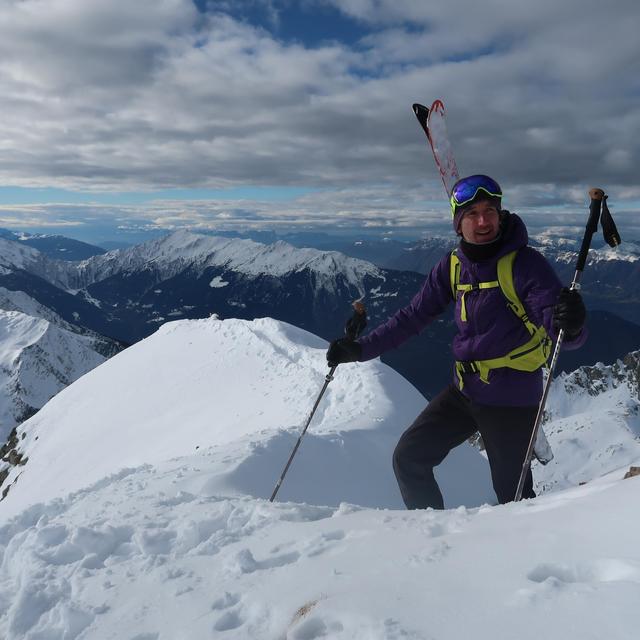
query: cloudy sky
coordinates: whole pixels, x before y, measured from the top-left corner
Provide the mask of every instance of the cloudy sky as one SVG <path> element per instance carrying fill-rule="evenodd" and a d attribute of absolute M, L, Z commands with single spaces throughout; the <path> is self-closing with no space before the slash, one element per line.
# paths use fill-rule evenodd
<path fill-rule="evenodd" d="M 634 0 L 442 1 L 398 0 L 0 0 L 0 226 L 29 231 L 47 231 L 88 239 L 114 237 L 135 229 L 199 228 L 221 230 L 363 229 L 372 233 L 423 234 L 449 224 L 444 194 L 426 140 L 411 111 L 411 103 L 445 100 L 449 133 L 461 173 L 489 173 L 503 185 L 505 207 L 523 213 L 531 226 L 584 226 L 588 187 L 603 186 L 619 226 L 640 238 L 640 38 L 640 5 Z"/>

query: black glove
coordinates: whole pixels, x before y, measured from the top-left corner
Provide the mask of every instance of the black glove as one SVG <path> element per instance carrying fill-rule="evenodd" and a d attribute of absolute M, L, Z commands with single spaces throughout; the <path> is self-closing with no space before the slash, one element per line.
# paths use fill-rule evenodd
<path fill-rule="evenodd" d="M 584 325 L 586 316 L 586 310 L 582 298 L 577 290 L 571 290 L 565 287 L 561 289 L 556 305 L 554 306 L 552 320 L 554 328 L 558 331 L 563 329 L 569 339 L 577 336 L 580 332 Z"/>
<path fill-rule="evenodd" d="M 362 352 L 362 348 L 359 343 L 356 342 L 347 338 L 340 338 L 331 342 L 326 355 L 328 366 L 333 367 L 343 363 L 354 362 L 359 360 Z"/>

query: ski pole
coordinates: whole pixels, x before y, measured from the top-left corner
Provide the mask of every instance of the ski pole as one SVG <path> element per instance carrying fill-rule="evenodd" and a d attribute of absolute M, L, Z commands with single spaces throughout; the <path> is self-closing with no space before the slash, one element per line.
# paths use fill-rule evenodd
<path fill-rule="evenodd" d="M 324 384 L 308 418 L 302 430 L 269 500 L 273 502 L 287 473 L 289 468 L 324 394 L 329 384 L 333 379 L 333 375 L 338 365 L 334 365 L 330 369 L 325 378 Z M 365 328 L 366 324 L 366 310 L 364 305 L 360 300 L 353 303 L 354 312 L 353 316 L 347 321 L 345 328 L 345 333 L 348 339 L 355 340 Z"/>
<path fill-rule="evenodd" d="M 579 290 L 582 273 L 584 269 L 593 234 L 597 231 L 599 220 L 602 212 L 603 237 L 609 246 L 614 247 L 621 243 L 621 239 L 606 203 L 607 197 L 602 189 L 593 188 L 589 192 L 590 200 L 590 213 L 577 262 L 574 277 L 570 286 L 570 290 Z M 516 502 L 521 500 L 524 485 L 531 461 L 538 431 L 541 423 L 545 405 L 550 388 L 556 364 L 564 337 L 564 330 L 561 329 L 558 334 L 542 396 L 536 416 L 533 429 L 522 468 L 514 499 Z"/>

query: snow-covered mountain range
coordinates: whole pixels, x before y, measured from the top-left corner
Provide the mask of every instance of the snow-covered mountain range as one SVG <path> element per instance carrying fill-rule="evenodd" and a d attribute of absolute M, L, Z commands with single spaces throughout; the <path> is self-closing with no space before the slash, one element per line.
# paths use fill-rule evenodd
<path fill-rule="evenodd" d="M 391 453 L 397 438 L 426 402 L 408 383 L 379 361 L 339 366 L 274 504 L 267 500 L 324 380 L 326 342 L 298 328 L 266 318 L 252 321 L 210 319 L 171 322 L 70 385 L 17 430 L 17 450 L 27 463 L 13 468 L 4 488 L 11 486 L 0 510 L 0 635 L 8 640 L 60 637 L 81 640 L 128 638 L 163 640 L 182 638 L 386 640 L 473 636 L 482 640 L 501 638 L 633 637 L 640 621 L 635 604 L 640 593 L 637 496 L 640 478 L 622 479 L 630 464 L 640 464 L 638 424 L 638 352 L 611 368 L 599 367 L 557 379 L 550 400 L 546 430 L 557 457 L 548 467 L 534 469 L 538 499 L 493 508 L 486 460 L 468 444 L 447 459 L 438 476 L 449 506 L 464 505 L 444 512 L 402 510 L 391 468 Z"/>
<path fill-rule="evenodd" d="M 94 309 L 74 308 L 73 312 L 85 326 L 129 342 L 151 334 L 163 320 L 184 317 L 205 317 L 213 312 L 225 316 L 254 317 L 285 312 L 302 327 L 313 328 L 327 323 L 327 316 L 345 299 L 350 301 L 368 294 L 371 311 L 375 310 L 386 298 L 398 296 L 401 289 L 413 292 L 421 280 L 419 274 L 388 273 L 365 261 L 350 258 L 342 254 L 311 249 L 297 249 L 283 242 L 266 245 L 247 240 L 221 238 L 179 231 L 165 237 L 130 248 L 114 251 L 76 263 L 52 262 L 19 246 L 7 251 L 5 275 L 11 270 L 9 264 L 14 263 L 12 288 L 16 290 L 15 273 L 35 276 L 73 296 L 72 300 L 65 297 L 53 301 L 56 311 L 65 318 L 69 315 L 67 306 L 91 305 Z M 104 331 L 104 323 L 109 323 L 112 332 Z"/>
<path fill-rule="evenodd" d="M 270 317 L 294 324 L 326 339 L 334 338 L 341 333 L 344 316 L 353 300 L 364 295 L 372 327 L 384 320 L 409 301 L 422 284 L 423 276 L 416 272 L 384 269 L 337 252 L 295 248 L 281 241 L 268 245 L 248 240 L 223 238 L 180 231 L 157 240 L 74 263 L 47 260 L 34 254 L 18 254 L 15 267 L 0 275 L 0 286 L 27 292 L 70 322 L 88 327 L 129 344 L 149 335 L 164 321 L 182 318 L 203 318 L 215 313 L 224 318 L 234 317 L 246 319 Z M 383 358 L 427 396 L 431 396 L 449 381 L 450 361 L 449 345 L 455 330 L 449 315 L 427 328 L 425 333 Z M 558 366 L 566 371 L 599 361 L 609 363 L 640 346 L 640 326 L 594 307 L 585 293 L 590 311 L 589 323 L 594 337 L 581 350 L 562 355 Z M 621 280 L 615 278 L 598 282 L 595 288 L 608 298 L 605 307 L 621 304 L 627 312 L 635 305 L 633 291 L 621 290 Z M 433 260 L 450 247 L 450 239 L 435 239 L 426 244 Z M 434 365 L 428 369 L 415 365 L 426 359 Z M 616 268 L 634 262 L 609 261 Z M 585 287 L 586 292 L 592 292 L 595 287 Z"/>
<path fill-rule="evenodd" d="M 30 417 L 59 391 L 118 351 L 119 345 L 86 329 L 69 324 L 50 310 L 29 297 L 23 292 L 8 290 L 0 287 L 0 440 L 3 444 L 16 425 Z M 0 461 L 0 475 L 4 470 L 5 464 Z"/>
<path fill-rule="evenodd" d="M 54 259 L 72 261 L 85 259 L 95 255 L 105 253 L 104 249 L 87 243 L 59 235 L 43 234 L 30 234 L 22 232 L 16 233 L 0 228 L 0 238 L 16 241 L 36 249 Z"/>
<path fill-rule="evenodd" d="M 83 261 L 75 268 L 69 268 L 67 272 L 67 287 L 73 289 L 83 288 L 119 273 L 153 268 L 161 279 L 169 279 L 182 272 L 188 267 L 196 267 L 201 270 L 211 267 L 221 267 L 249 276 L 269 275 L 277 277 L 309 269 L 315 276 L 319 287 L 332 287 L 338 275 L 344 277 L 349 284 L 358 287 L 366 276 L 383 279 L 381 271 L 369 262 L 350 258 L 336 252 L 319 251 L 311 248 L 299 249 L 281 241 L 267 245 L 249 240 L 228 238 L 197 234 L 182 230 L 160 238 L 132 247 L 115 251 Z"/>

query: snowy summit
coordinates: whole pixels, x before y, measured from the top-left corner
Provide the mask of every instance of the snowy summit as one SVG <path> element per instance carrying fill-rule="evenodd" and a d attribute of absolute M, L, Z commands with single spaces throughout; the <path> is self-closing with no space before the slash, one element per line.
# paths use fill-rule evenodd
<path fill-rule="evenodd" d="M 340 366 L 274 504 L 267 500 L 326 376 L 325 341 L 292 326 L 269 319 L 248 321 L 213 319 L 173 322 L 78 379 L 18 429 L 26 464 L 12 469 L 7 497 L 0 505 L 0 636 L 8 640 L 77 639 L 173 640 L 210 638 L 304 640 L 319 638 L 369 640 L 476 638 L 480 640 L 592 637 L 633 638 L 639 626 L 640 562 L 637 540 L 639 477 L 622 480 L 622 470 L 600 466 L 591 458 L 589 482 L 519 503 L 495 507 L 485 458 L 468 444 L 460 448 L 441 470 L 440 482 L 453 510 L 403 511 L 389 462 L 396 439 L 426 402 L 406 381 L 380 362 Z M 630 417 L 637 406 L 618 371 L 610 402 L 608 432 L 638 426 Z M 559 389 L 551 408 L 578 437 L 579 427 Z M 589 400 L 574 378 L 564 386 L 580 400 L 580 412 L 588 411 Z M 637 440 L 624 441 L 629 460 L 640 461 Z"/>
<path fill-rule="evenodd" d="M 324 341 L 298 328 L 266 318 L 249 321 L 211 319 L 168 323 L 150 337 L 123 351 L 64 390 L 19 429 L 22 453 L 30 459 L 27 465 L 12 472 L 20 478 L 2 505 L 6 514 L 43 500 L 64 496 L 123 468 L 163 462 L 181 456 L 204 454 L 226 460 L 217 471 L 219 488 L 210 477 L 203 481 L 211 492 L 219 489 L 267 499 L 327 374 Z M 391 369 L 377 362 L 367 366 L 343 366 L 330 387 L 280 498 L 337 505 L 344 500 L 375 507 L 401 507 L 390 464 L 391 451 L 404 426 L 421 410 L 424 401 L 418 392 Z M 480 487 L 475 495 L 461 495 L 451 486 L 454 505 L 491 499 L 483 458 L 469 446 L 459 454 L 470 469 L 477 469 Z M 327 474 L 326 462 L 331 461 L 331 474 Z"/>

